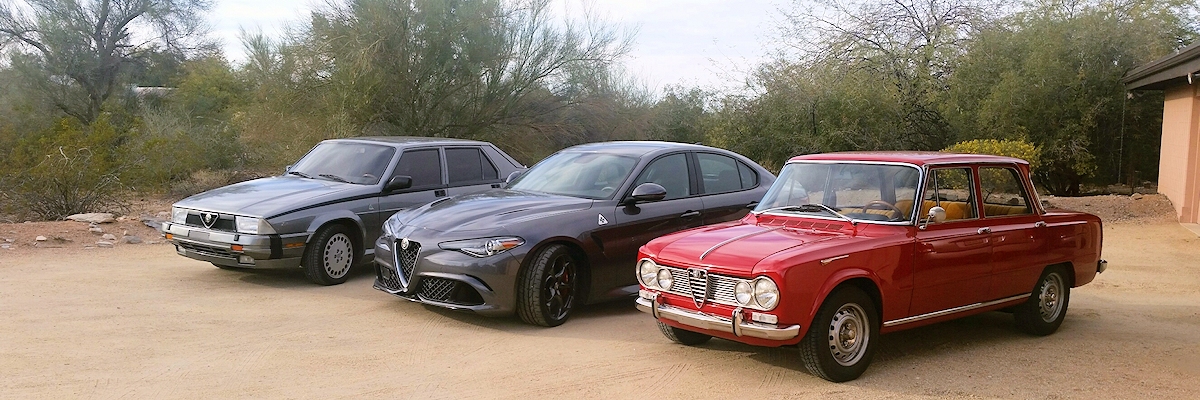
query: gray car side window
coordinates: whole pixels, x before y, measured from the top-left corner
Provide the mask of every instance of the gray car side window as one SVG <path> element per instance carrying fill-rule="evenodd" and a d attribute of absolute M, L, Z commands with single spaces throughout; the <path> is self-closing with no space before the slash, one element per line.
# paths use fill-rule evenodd
<path fill-rule="evenodd" d="M 634 186 L 649 182 L 658 184 L 666 189 L 667 194 L 664 200 L 670 200 L 689 196 L 692 192 L 688 170 L 686 153 L 679 153 L 666 156 L 653 161 L 641 173 Z"/>
<path fill-rule="evenodd" d="M 442 186 L 442 173 L 440 156 L 438 149 L 421 149 L 419 150 L 407 150 L 403 152 L 394 172 L 392 176 L 406 175 L 412 177 L 412 184 L 411 188 L 423 188 L 438 187 Z"/>
<path fill-rule="evenodd" d="M 472 147 L 465 147 L 461 148 L 446 148 L 446 155 L 448 178 L 450 185 L 488 182 L 498 180 L 498 170 L 478 148 Z"/>

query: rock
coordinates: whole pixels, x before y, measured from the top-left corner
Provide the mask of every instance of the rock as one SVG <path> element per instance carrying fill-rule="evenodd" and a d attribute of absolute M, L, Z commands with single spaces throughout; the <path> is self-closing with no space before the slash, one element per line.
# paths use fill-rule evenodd
<path fill-rule="evenodd" d="M 114 243 L 106 241 L 98 241 L 97 243 L 96 241 L 96 246 L 102 248 L 110 248 L 114 247 Z"/>
<path fill-rule="evenodd" d="M 10 243 L 0 243 L 0 249 L 7 249 L 11 250 L 12 248 L 12 244 Z"/>
<path fill-rule="evenodd" d="M 48 238 L 44 236 L 40 236 L 40 235 L 35 238 L 35 241 L 40 242 L 42 242 L 48 240 Z"/>
<path fill-rule="evenodd" d="M 129 244 L 139 244 L 143 242 L 143 241 L 140 237 L 132 235 L 127 235 L 122 238 L 123 242 Z"/>
<path fill-rule="evenodd" d="M 1130 197 L 1134 200 L 1139 200 L 1143 198 L 1144 196 L 1140 193 L 1133 193 Z"/>
<path fill-rule="evenodd" d="M 16 242 L 15 241 L 15 239 L 9 238 L 5 238 L 4 241 L 8 243 Z"/>
<path fill-rule="evenodd" d="M 94 234 L 101 234 L 104 232 L 103 229 L 102 229 L 98 227 L 91 227 L 88 231 Z"/>
<path fill-rule="evenodd" d="M 122 222 L 127 220 L 129 218 L 126 216 L 120 216 L 116 218 L 117 221 L 121 221 Z"/>
<path fill-rule="evenodd" d="M 115 221 L 114 215 L 110 213 L 84 213 L 82 214 L 76 214 L 68 216 L 67 219 L 70 220 L 82 222 L 99 223 L 111 223 Z"/>
<path fill-rule="evenodd" d="M 106 233 L 102 235 L 102 240 L 107 241 L 114 241 L 117 239 L 115 235 L 107 233 Z"/>
<path fill-rule="evenodd" d="M 141 220 L 142 223 L 147 226 L 155 229 L 161 232 L 162 228 L 162 224 L 167 221 L 166 219 L 151 217 L 142 217 Z"/>
<path fill-rule="evenodd" d="M 162 211 L 163 212 L 158 212 L 156 215 L 157 218 L 161 220 L 167 220 L 171 218 L 171 214 L 170 212 Z"/>

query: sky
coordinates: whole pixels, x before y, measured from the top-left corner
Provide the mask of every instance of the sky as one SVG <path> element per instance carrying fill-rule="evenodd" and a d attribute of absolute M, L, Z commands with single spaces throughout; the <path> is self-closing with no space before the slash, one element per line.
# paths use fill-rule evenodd
<path fill-rule="evenodd" d="M 667 85 L 737 88 L 751 68 L 763 61 L 772 47 L 766 46 L 774 34 L 779 7 L 785 5 L 784 0 L 596 0 L 589 2 L 578 0 L 553 0 L 555 11 L 577 19 L 589 5 L 595 13 L 620 28 L 636 30 L 633 47 L 625 60 L 625 69 L 651 89 L 660 93 Z M 217 0 L 210 18 L 214 33 L 223 43 L 225 53 L 234 63 L 243 61 L 245 57 L 238 35 L 241 28 L 251 31 L 260 29 L 269 37 L 280 37 L 287 24 L 302 20 L 309 10 L 319 3 L 311 0 L 270 0 L 248 1 Z"/>

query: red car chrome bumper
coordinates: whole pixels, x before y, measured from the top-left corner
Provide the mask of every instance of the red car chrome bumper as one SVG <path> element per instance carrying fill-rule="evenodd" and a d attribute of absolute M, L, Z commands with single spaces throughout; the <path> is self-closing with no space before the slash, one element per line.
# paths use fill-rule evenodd
<path fill-rule="evenodd" d="M 745 336 L 771 340 L 786 340 L 796 338 L 800 333 L 800 325 L 793 325 L 781 327 L 774 325 L 764 324 L 746 320 L 740 308 L 734 311 L 729 318 L 714 315 L 698 311 L 685 309 L 658 302 L 658 293 L 647 292 L 640 295 L 636 302 L 637 308 L 641 311 L 652 314 L 656 319 L 670 320 L 685 325 L 702 329 L 731 333 L 738 337 Z"/>

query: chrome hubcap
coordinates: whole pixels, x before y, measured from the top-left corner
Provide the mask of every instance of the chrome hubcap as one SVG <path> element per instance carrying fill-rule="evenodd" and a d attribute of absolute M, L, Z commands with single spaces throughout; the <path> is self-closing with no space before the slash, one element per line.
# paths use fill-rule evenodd
<path fill-rule="evenodd" d="M 323 254 L 323 263 L 325 271 L 331 278 L 340 278 L 344 276 L 349 272 L 353 259 L 353 246 L 348 236 L 341 233 L 333 235 L 326 243 Z"/>
<path fill-rule="evenodd" d="M 1062 304 L 1060 297 L 1064 290 L 1064 286 L 1062 278 L 1056 273 L 1052 273 L 1046 277 L 1042 283 L 1039 295 L 1039 309 L 1040 315 L 1044 322 L 1052 322 L 1057 319 L 1062 309 Z"/>
<path fill-rule="evenodd" d="M 843 366 L 851 366 L 857 363 L 864 355 L 870 338 L 868 314 L 857 304 L 851 303 L 842 305 L 835 313 L 830 324 L 828 335 L 829 347 L 834 360 Z"/>

